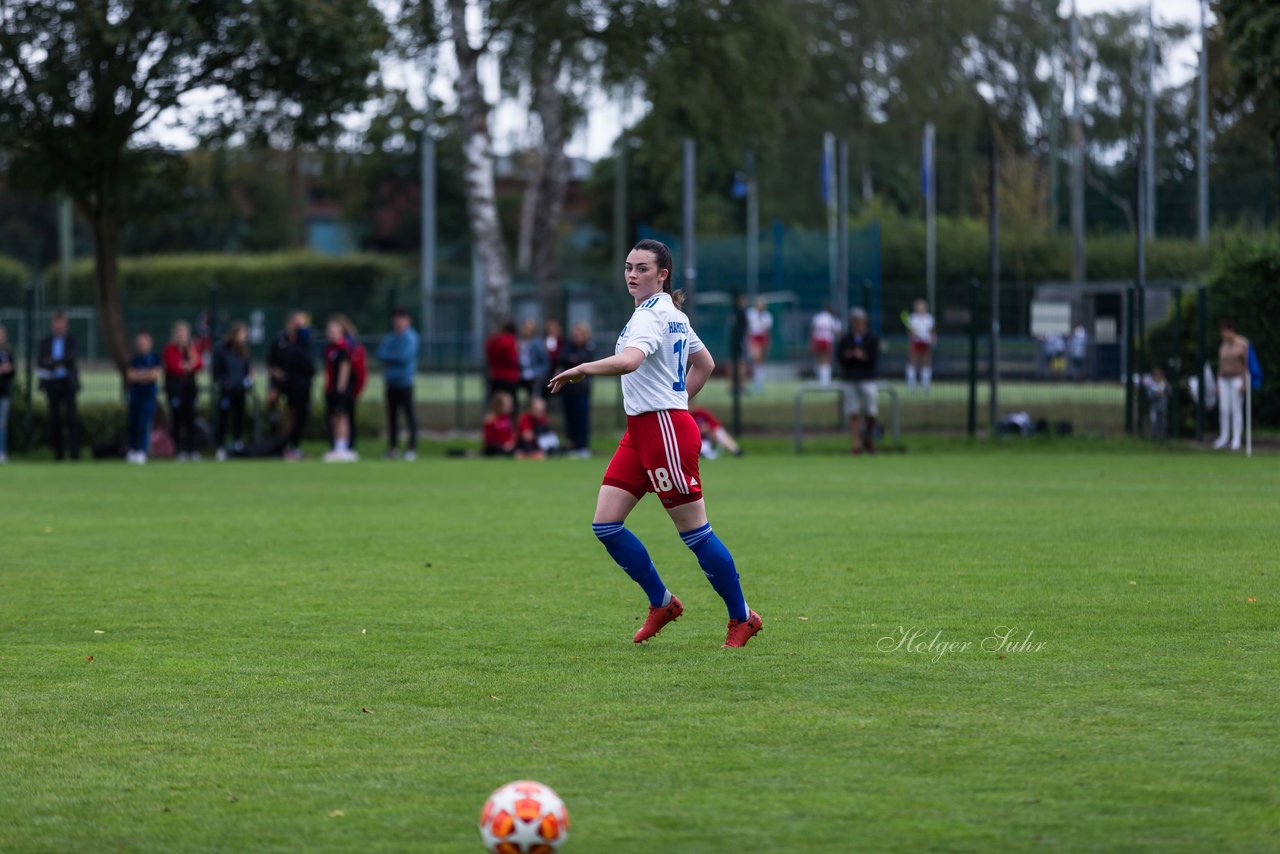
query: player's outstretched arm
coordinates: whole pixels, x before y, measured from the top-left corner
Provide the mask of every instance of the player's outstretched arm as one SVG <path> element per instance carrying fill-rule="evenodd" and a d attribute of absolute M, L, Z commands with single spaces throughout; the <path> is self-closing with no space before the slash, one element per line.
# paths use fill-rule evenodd
<path fill-rule="evenodd" d="M 587 376 L 619 376 L 633 372 L 643 363 L 646 356 L 639 348 L 627 347 L 619 354 L 591 362 L 584 363 L 557 374 L 548 382 L 548 388 L 552 394 L 556 393 L 568 384 L 579 382 Z"/>
<path fill-rule="evenodd" d="M 714 361 L 706 347 L 690 355 L 685 376 L 685 386 L 690 402 L 697 395 L 711 375 L 714 369 Z"/>

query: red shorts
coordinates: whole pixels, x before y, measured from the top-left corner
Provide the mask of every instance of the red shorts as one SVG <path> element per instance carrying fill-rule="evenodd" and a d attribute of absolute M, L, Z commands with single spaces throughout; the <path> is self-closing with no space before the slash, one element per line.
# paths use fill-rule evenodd
<path fill-rule="evenodd" d="M 748 336 L 749 342 L 751 345 L 760 349 L 766 349 L 770 340 L 770 336 L 767 332 L 763 334 L 752 334 Z"/>
<path fill-rule="evenodd" d="M 832 342 L 827 340 L 813 339 L 811 345 L 812 352 L 816 355 L 827 355 L 831 353 L 832 347 Z"/>
<path fill-rule="evenodd" d="M 627 428 L 605 472 L 603 484 L 626 490 L 639 499 L 649 492 L 656 492 L 665 507 L 674 507 L 700 500 L 702 495 L 698 464 L 702 441 L 698 427 L 687 410 L 665 410 L 627 417 Z"/>
<path fill-rule="evenodd" d="M 927 341 L 912 340 L 910 343 L 910 348 L 912 353 L 920 355 L 927 355 L 931 349 L 931 344 Z"/>

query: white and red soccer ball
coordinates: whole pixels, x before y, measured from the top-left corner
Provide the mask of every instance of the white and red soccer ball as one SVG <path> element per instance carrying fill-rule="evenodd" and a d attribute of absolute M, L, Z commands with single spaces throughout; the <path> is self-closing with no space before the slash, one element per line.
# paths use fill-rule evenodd
<path fill-rule="evenodd" d="M 551 854 L 558 851 L 568 836 L 569 818 L 564 802 L 550 787 L 534 781 L 521 780 L 506 784 L 493 792 L 484 805 L 479 822 L 479 830 L 486 849 L 493 854 Z"/>

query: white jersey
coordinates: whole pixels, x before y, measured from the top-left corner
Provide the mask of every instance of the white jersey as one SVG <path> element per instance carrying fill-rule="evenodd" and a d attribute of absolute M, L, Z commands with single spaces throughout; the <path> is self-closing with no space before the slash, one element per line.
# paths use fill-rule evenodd
<path fill-rule="evenodd" d="M 773 325 L 773 317 L 767 309 L 763 310 L 752 307 L 746 310 L 747 331 L 748 335 L 757 336 L 769 335 Z"/>
<path fill-rule="evenodd" d="M 684 382 L 689 356 L 704 349 L 704 345 L 693 330 L 686 315 L 675 306 L 670 295 L 664 292 L 649 298 L 639 305 L 618 338 L 614 353 L 619 354 L 629 347 L 637 348 L 647 356 L 638 369 L 621 377 L 625 413 L 633 416 L 652 411 L 669 410 L 687 410 L 689 404 Z"/>
<path fill-rule="evenodd" d="M 840 331 L 840 323 L 831 312 L 824 310 L 816 314 L 811 320 L 811 339 L 816 342 L 833 343 Z"/>
<path fill-rule="evenodd" d="M 918 342 L 931 343 L 935 324 L 933 316 L 928 313 L 913 313 L 909 316 L 908 323 L 911 339 Z"/>

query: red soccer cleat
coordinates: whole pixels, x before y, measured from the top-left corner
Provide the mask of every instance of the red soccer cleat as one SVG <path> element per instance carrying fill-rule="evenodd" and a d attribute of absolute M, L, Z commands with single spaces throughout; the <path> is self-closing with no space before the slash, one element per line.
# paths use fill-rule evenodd
<path fill-rule="evenodd" d="M 684 610 L 681 601 L 673 594 L 670 601 L 666 606 L 651 606 L 646 619 L 643 625 L 633 638 L 633 643 L 641 643 L 657 635 L 664 626 L 680 617 Z"/>
<path fill-rule="evenodd" d="M 728 624 L 728 631 L 726 640 L 721 648 L 738 648 L 744 646 L 748 640 L 762 629 L 762 619 L 754 610 L 750 610 L 746 621 L 730 620 Z"/>

